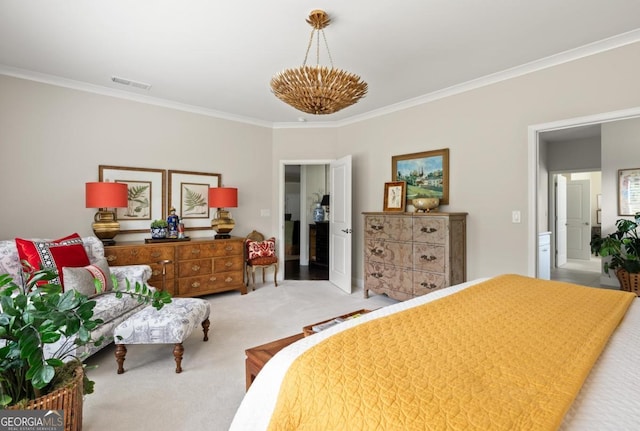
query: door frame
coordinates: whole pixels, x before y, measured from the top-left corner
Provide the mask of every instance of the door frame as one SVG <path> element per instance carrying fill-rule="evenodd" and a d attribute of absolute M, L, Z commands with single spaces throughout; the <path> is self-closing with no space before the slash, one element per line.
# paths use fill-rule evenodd
<path fill-rule="evenodd" d="M 590 125 L 635 118 L 640 117 L 640 107 L 636 107 L 628 109 L 608 112 L 587 116 L 573 118 L 551 122 L 532 125 L 528 126 L 528 209 L 527 213 L 528 223 L 527 248 L 528 252 L 527 267 L 527 272 L 529 276 L 536 277 L 538 264 L 538 204 L 537 200 L 538 192 L 539 158 L 539 133 L 547 131 L 557 130 L 580 126 Z"/>
<path fill-rule="evenodd" d="M 290 165 L 329 165 L 334 160 L 330 159 L 306 159 L 302 160 L 280 160 L 279 163 L 278 190 L 278 209 L 277 213 L 278 219 L 278 238 L 285 238 L 285 225 L 284 221 L 285 205 L 285 166 Z M 285 246 L 284 241 L 277 241 L 277 251 L 279 262 L 285 262 Z M 285 280 L 285 271 L 284 264 L 280 265 L 281 276 L 280 280 Z M 301 195 L 300 200 L 301 202 L 306 202 L 306 195 Z M 300 245 L 301 249 L 307 242 L 303 243 L 301 234 L 301 241 Z M 300 226 L 301 232 L 303 227 L 303 220 L 301 220 Z"/>

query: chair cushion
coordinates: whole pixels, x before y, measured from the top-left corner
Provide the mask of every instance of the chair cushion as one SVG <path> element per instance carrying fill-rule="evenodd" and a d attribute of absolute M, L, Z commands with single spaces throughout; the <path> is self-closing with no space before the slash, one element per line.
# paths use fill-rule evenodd
<path fill-rule="evenodd" d="M 259 257 L 252 259 L 248 260 L 248 264 L 252 266 L 269 265 L 276 263 L 278 259 L 274 256 L 270 256 L 272 257 Z"/>
<path fill-rule="evenodd" d="M 275 257 L 275 238 L 273 237 L 263 241 L 259 241 L 247 240 L 247 255 L 249 262 L 257 258 L 266 257 Z"/>
<path fill-rule="evenodd" d="M 62 270 L 65 291 L 72 289 L 89 297 L 96 295 L 98 293 L 93 280 L 98 279 L 102 284 L 102 292 L 107 292 L 113 290 L 113 284 L 111 278 L 111 272 L 106 259 L 102 258 L 95 262 L 94 264 L 82 267 L 63 267 Z"/>
<path fill-rule="evenodd" d="M 55 269 L 58 273 L 58 277 L 50 282 L 51 283 L 63 285 L 62 267 L 82 267 L 90 264 L 89 258 L 83 244 L 81 237 L 76 233 L 56 240 L 47 241 L 29 240 L 19 238 L 15 238 L 15 242 L 20 260 L 25 260 L 36 270 L 42 267 Z"/>

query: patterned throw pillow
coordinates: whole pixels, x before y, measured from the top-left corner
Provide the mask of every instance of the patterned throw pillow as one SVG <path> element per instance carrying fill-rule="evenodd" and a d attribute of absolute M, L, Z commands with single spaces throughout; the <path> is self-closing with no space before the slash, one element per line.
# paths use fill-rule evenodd
<path fill-rule="evenodd" d="M 90 262 L 81 238 L 76 232 L 66 237 L 55 240 L 48 241 L 38 240 L 28 240 L 19 238 L 15 238 L 15 240 L 20 260 L 25 260 L 36 270 L 42 267 L 55 269 L 58 273 L 58 277 L 49 283 L 63 285 L 63 278 L 61 274 L 61 268 L 65 266 L 70 267 L 82 267 L 90 264 Z"/>
<path fill-rule="evenodd" d="M 263 241 L 259 241 L 247 240 L 247 245 L 248 259 L 251 261 L 258 258 L 275 258 L 275 238 L 273 237 Z"/>
<path fill-rule="evenodd" d="M 113 284 L 111 278 L 111 273 L 106 259 L 103 258 L 98 260 L 93 264 L 82 267 L 63 267 L 62 271 L 64 282 L 63 288 L 66 291 L 70 289 L 75 290 L 89 297 L 96 295 L 98 293 L 94 283 L 94 279 L 99 280 L 102 284 L 102 293 L 113 290 Z"/>

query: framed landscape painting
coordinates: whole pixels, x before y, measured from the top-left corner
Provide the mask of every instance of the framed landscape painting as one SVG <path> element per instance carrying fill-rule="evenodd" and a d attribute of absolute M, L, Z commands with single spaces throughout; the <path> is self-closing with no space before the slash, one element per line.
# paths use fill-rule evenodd
<path fill-rule="evenodd" d="M 165 202 L 165 170 L 159 169 L 140 168 L 99 165 L 99 182 L 114 182 L 127 184 L 128 192 L 128 206 L 124 208 L 116 208 L 116 214 L 121 227 L 119 232 L 126 233 L 149 232 L 151 220 L 163 219 L 167 216 Z"/>
<path fill-rule="evenodd" d="M 392 181 L 406 181 L 406 192 L 405 199 L 409 205 L 414 198 L 438 198 L 441 205 L 445 205 L 449 203 L 449 148 L 437 150 L 394 156 L 392 158 Z"/>
<path fill-rule="evenodd" d="M 194 172 L 173 170 L 169 170 L 169 206 L 176 208 L 176 213 L 184 224 L 186 230 L 197 230 L 211 228 L 211 219 L 212 215 L 208 203 L 208 196 L 209 188 L 214 187 L 219 187 L 221 184 L 221 174 L 215 173 Z"/>

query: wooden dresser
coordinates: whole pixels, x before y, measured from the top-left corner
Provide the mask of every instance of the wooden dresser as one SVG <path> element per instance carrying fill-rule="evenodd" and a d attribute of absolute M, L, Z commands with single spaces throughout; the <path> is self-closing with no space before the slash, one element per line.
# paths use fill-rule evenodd
<path fill-rule="evenodd" d="M 366 299 L 370 290 L 379 294 L 386 294 L 394 299 L 405 300 L 432 292 L 436 290 L 466 281 L 466 213 L 374 213 L 365 213 L 364 252 L 364 294 Z"/>
<path fill-rule="evenodd" d="M 157 288 L 164 288 L 174 296 L 183 297 L 191 297 L 232 290 L 238 290 L 243 294 L 248 293 L 244 281 L 244 259 L 243 250 L 244 238 L 233 237 L 229 239 L 194 239 L 187 241 L 152 243 L 136 242 L 120 242 L 113 246 L 105 246 L 105 256 L 110 266 L 145 264 L 152 266 L 152 276 L 148 284 Z M 166 272 L 164 287 L 163 284 L 163 266 Z M 162 261 L 171 261 L 162 265 Z"/>

